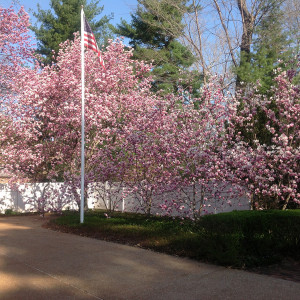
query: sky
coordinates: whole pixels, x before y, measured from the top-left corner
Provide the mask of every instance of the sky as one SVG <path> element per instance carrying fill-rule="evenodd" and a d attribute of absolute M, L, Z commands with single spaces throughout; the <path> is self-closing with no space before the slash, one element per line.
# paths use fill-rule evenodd
<path fill-rule="evenodd" d="M 130 13 L 133 12 L 137 5 L 137 0 L 100 0 L 99 5 L 104 6 L 103 15 L 110 15 L 112 12 L 114 15 L 114 19 L 110 21 L 114 25 L 119 24 L 121 19 L 121 18 L 126 20 L 130 22 Z M 37 11 L 37 4 L 39 3 L 42 9 L 48 9 L 49 7 L 50 0 L 17 0 L 25 9 L 30 16 L 32 24 L 35 24 L 35 20 L 30 10 Z M 12 4 L 13 0 L 0 0 L 0 6 L 7 8 Z M 98 17 L 102 17 L 101 15 Z"/>

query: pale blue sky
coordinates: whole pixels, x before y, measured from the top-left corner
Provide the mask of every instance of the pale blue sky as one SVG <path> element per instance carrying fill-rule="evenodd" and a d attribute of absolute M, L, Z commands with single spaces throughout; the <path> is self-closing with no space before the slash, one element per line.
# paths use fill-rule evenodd
<path fill-rule="evenodd" d="M 137 5 L 137 0 L 100 0 L 100 6 L 104 6 L 103 15 L 110 15 L 112 12 L 115 18 L 110 22 L 114 25 L 119 24 L 121 19 L 121 18 L 127 20 L 129 23 L 131 19 L 130 13 L 133 12 Z M 25 9 L 30 16 L 30 20 L 33 25 L 36 21 L 31 12 L 32 10 L 37 12 L 37 4 L 39 3 L 42 9 L 48 9 L 49 7 L 50 0 L 0 0 L 0 6 L 7 8 L 14 2 L 20 3 L 16 7 L 24 6 Z M 127 44 L 129 43 L 129 39 L 125 38 L 123 43 Z M 31 36 L 34 36 L 33 32 Z"/>
<path fill-rule="evenodd" d="M 136 8 L 137 4 L 137 0 L 100 0 L 100 5 L 104 7 L 103 14 L 107 14 L 114 13 L 114 20 L 110 23 L 114 24 L 118 24 L 121 18 L 125 19 L 130 21 L 130 13 Z M 39 3 L 42 8 L 45 9 L 49 8 L 50 0 L 18 0 L 18 2 L 22 5 L 32 18 L 32 15 L 30 12 L 30 8 L 35 11 L 37 10 L 37 3 Z M 0 0 L 0 6 L 5 7 L 9 7 L 14 0 Z M 31 21 L 33 24 L 35 21 L 33 18 Z"/>

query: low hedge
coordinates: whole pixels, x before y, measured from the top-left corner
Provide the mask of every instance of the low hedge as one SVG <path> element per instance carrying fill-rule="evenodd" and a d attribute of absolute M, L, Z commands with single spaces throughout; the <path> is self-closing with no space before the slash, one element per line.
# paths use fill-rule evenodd
<path fill-rule="evenodd" d="M 229 213 L 222 213 L 215 215 L 209 215 L 202 218 L 197 224 L 201 246 L 198 253 L 199 258 L 204 257 L 223 265 L 230 265 L 240 267 L 249 267 L 274 263 L 288 257 L 298 260 L 300 259 L 300 210 L 290 210 L 286 211 L 272 210 L 264 211 L 236 211 Z"/>

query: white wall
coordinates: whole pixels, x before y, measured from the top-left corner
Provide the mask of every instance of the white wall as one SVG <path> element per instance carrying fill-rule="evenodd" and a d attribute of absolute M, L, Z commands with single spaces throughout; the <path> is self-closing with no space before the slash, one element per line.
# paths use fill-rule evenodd
<path fill-rule="evenodd" d="M 29 184 L 21 184 L 14 188 L 6 184 L 0 184 L 0 213 L 4 213 L 6 209 L 10 209 L 20 212 L 27 212 L 38 211 L 43 205 L 46 211 L 52 211 L 64 209 L 73 209 L 78 210 L 78 206 L 76 200 L 80 202 L 80 194 L 79 190 L 72 192 L 69 186 L 63 183 L 33 183 Z M 188 215 L 191 205 L 191 201 L 195 198 L 196 208 L 199 209 L 200 205 L 203 205 L 203 213 L 214 213 L 225 212 L 235 210 L 246 210 L 250 209 L 249 200 L 245 195 L 233 197 L 229 197 L 228 190 L 232 187 L 227 184 L 225 188 L 222 184 L 213 185 L 204 191 L 205 201 L 201 204 L 201 189 L 198 184 L 194 190 L 191 186 L 180 190 L 172 191 L 158 195 L 152 197 L 152 206 L 151 213 L 160 215 L 169 214 L 174 216 L 179 215 L 178 208 L 182 215 Z M 107 183 L 94 183 L 88 185 L 88 207 L 92 209 L 112 209 L 121 211 L 136 212 L 143 212 L 142 206 L 143 200 L 138 192 L 133 192 L 128 188 L 119 183 L 115 183 L 111 186 Z M 167 209 L 164 209 L 164 204 Z"/>

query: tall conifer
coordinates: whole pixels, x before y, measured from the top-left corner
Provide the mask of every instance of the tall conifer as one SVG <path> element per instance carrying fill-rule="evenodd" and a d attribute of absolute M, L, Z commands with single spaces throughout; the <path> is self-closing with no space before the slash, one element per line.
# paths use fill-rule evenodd
<path fill-rule="evenodd" d="M 112 16 L 104 16 L 96 21 L 94 19 L 103 12 L 103 6 L 99 6 L 100 0 L 93 0 L 89 3 L 85 0 L 50 0 L 50 5 L 51 9 L 45 10 L 42 9 L 38 3 L 38 11 L 33 14 L 37 20 L 37 24 L 31 27 L 35 34 L 38 42 L 36 52 L 44 57 L 43 63 L 48 64 L 55 60 L 55 54 L 53 58 L 53 49 L 57 55 L 59 44 L 68 39 L 73 39 L 73 33 L 80 30 L 80 13 L 81 5 L 84 5 L 85 14 L 89 22 L 98 41 L 103 42 L 106 40 L 109 35 L 108 23 Z"/>
<path fill-rule="evenodd" d="M 187 0 L 164 1 L 150 0 L 138 0 L 139 4 L 135 13 L 131 15 L 132 19 L 130 24 L 124 20 L 114 29 L 115 33 L 130 39 L 130 44 L 134 49 L 134 59 L 144 60 L 147 62 L 152 62 L 154 67 L 152 73 L 154 79 L 153 84 L 154 91 L 163 90 L 166 92 L 176 92 L 180 84 L 184 88 L 189 88 L 193 90 L 193 94 L 198 89 L 201 81 L 201 75 L 196 72 L 186 72 L 192 65 L 195 59 L 193 55 L 186 46 L 180 43 L 179 38 L 184 28 L 183 24 L 175 33 L 173 27 L 168 30 L 168 26 L 172 26 L 175 18 L 177 24 L 182 24 L 182 20 L 184 13 L 188 11 Z M 163 13 L 164 18 L 159 17 L 152 11 L 153 7 Z M 168 23 L 168 18 L 172 18 L 172 22 Z M 192 74 L 197 76 L 187 76 Z"/>

